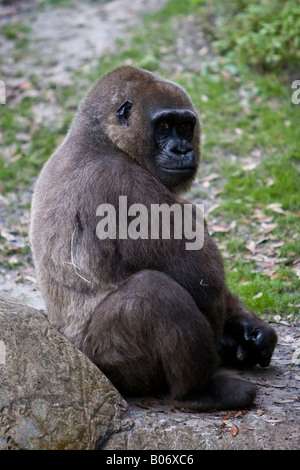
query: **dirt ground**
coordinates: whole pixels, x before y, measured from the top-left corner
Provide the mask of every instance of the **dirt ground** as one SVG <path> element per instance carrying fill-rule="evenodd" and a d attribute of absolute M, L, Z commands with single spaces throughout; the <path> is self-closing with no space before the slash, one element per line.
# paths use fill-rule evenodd
<path fill-rule="evenodd" d="M 116 38 L 126 38 L 128 26 L 138 24 L 143 11 L 155 10 L 164 4 L 164 0 L 135 0 L 131 2 L 124 0 L 111 0 L 101 4 L 75 1 L 76 6 L 69 9 L 46 8 L 40 9 L 41 0 L 29 0 L 28 2 L 12 1 L 0 5 L 0 27 L 11 21 L 30 25 L 32 30 L 30 43 L 31 53 L 22 60 L 14 61 L 13 55 L 14 41 L 7 40 L 0 35 L 0 54 L 3 60 L 0 66 L 0 78 L 4 77 L 7 87 L 8 99 L 18 100 L 18 91 L 22 85 L 27 82 L 30 71 L 34 66 L 34 73 L 43 88 L 47 88 L 49 83 L 68 84 L 72 81 L 72 75 L 77 68 L 114 50 Z M 300 380 L 300 326 L 287 323 L 279 317 L 275 317 L 273 325 L 279 334 L 279 341 L 270 367 L 265 370 L 258 368 L 241 374 L 258 385 L 258 394 L 255 404 L 252 409 L 245 412 L 210 414 L 205 415 L 208 430 L 212 426 L 217 436 L 210 447 L 206 443 L 203 448 L 221 448 L 221 441 L 229 448 L 300 449 L 300 398 L 299 394 Z M 7 246 L 13 248 L 27 246 L 28 238 L 21 234 L 29 224 L 30 212 L 29 205 L 32 194 L 32 186 L 28 191 L 16 194 L 0 195 L 0 232 Z M 149 397 L 142 400 L 131 400 L 131 417 L 138 422 L 136 434 L 147 420 L 153 430 L 157 429 L 158 423 L 165 422 L 164 432 L 170 426 L 188 422 L 193 432 L 193 426 L 199 426 L 199 415 L 185 414 L 173 409 L 166 399 Z M 14 296 L 43 311 L 44 304 L 36 283 L 30 252 L 16 270 L 9 266 L 0 266 L 0 288 Z M 62 111 L 55 100 L 50 100 L 47 107 L 42 105 L 36 108 L 36 120 L 41 123 L 45 120 L 59 119 Z M 107 448 L 131 448 L 135 437 L 116 436 L 107 444 Z M 216 200 L 218 189 L 212 185 L 208 195 Z M 140 446 L 146 448 L 151 440 L 150 434 Z M 166 438 L 166 448 L 172 448 L 172 444 Z M 189 44 L 192 61 L 193 59 L 193 44 Z M 208 206 L 213 203 L 206 201 Z M 195 437 L 190 437 L 192 443 Z M 178 47 L 182 47 L 179 40 Z M 270 439 L 272 435 L 273 445 Z"/>

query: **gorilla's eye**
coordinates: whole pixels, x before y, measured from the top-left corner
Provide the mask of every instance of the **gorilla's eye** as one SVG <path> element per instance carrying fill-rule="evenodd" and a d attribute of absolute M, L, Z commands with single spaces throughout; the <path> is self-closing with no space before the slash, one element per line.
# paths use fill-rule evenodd
<path fill-rule="evenodd" d="M 160 122 L 159 126 L 159 130 L 164 131 L 168 131 L 170 129 L 170 125 L 167 121 L 163 121 L 161 122 Z"/>
<path fill-rule="evenodd" d="M 190 122 L 184 122 L 180 125 L 179 129 L 181 133 L 186 133 L 191 131 L 192 127 Z"/>

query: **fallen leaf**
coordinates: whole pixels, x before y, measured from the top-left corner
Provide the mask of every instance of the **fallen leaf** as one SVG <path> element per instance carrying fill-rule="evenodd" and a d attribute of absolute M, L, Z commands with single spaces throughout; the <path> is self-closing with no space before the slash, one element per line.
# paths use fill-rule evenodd
<path fill-rule="evenodd" d="M 293 364 L 300 365 L 300 349 L 296 349 L 293 354 L 292 356 L 291 363 Z"/>
<path fill-rule="evenodd" d="M 250 426 L 243 425 L 239 426 L 243 429 L 251 430 L 255 430 L 255 428 Z"/>
<path fill-rule="evenodd" d="M 145 403 L 146 406 L 153 407 L 155 408 L 155 404 L 154 403 L 149 401 L 150 402 Z"/>
<path fill-rule="evenodd" d="M 296 341 L 296 339 L 291 335 L 287 335 L 285 336 L 282 338 L 281 339 L 281 345 L 283 341 L 284 344 L 285 343 L 292 343 Z"/>
<path fill-rule="evenodd" d="M 35 283 L 37 282 L 35 278 L 31 276 L 27 275 L 22 278 L 22 279 L 26 280 L 30 282 Z"/>
<path fill-rule="evenodd" d="M 31 139 L 31 138 L 30 134 L 23 133 L 20 133 L 16 134 L 16 139 L 19 141 L 25 142 L 29 142 Z"/>
<path fill-rule="evenodd" d="M 273 185 L 274 184 L 274 180 L 271 178 L 266 178 L 265 182 L 266 180 L 266 186 L 269 187 Z"/>
<path fill-rule="evenodd" d="M 214 232 L 220 232 L 225 233 L 231 230 L 231 227 L 229 226 L 226 227 L 214 224 L 212 225 L 210 225 L 210 229 Z"/>
<path fill-rule="evenodd" d="M 135 407 L 136 406 L 143 409 L 149 410 L 149 407 L 146 406 L 141 404 L 135 403 Z"/>
<path fill-rule="evenodd" d="M 280 241 L 272 244 L 272 248 L 277 248 L 282 246 L 286 243 L 284 241 Z"/>
<path fill-rule="evenodd" d="M 19 90 L 27 90 L 33 87 L 32 83 L 28 82 L 25 82 L 21 84 L 19 88 L 21 89 Z"/>
<path fill-rule="evenodd" d="M 243 109 L 244 113 L 248 115 L 252 114 L 251 113 L 251 109 L 248 107 L 244 106 Z"/>
<path fill-rule="evenodd" d="M 268 223 L 262 222 L 262 223 L 261 227 L 259 231 L 265 234 L 266 233 L 268 233 L 274 230 L 277 226 L 277 224 L 276 223 L 270 224 L 272 223 Z"/>
<path fill-rule="evenodd" d="M 232 77 L 226 70 L 222 70 L 221 72 L 222 76 L 226 79 L 231 79 Z"/>
<path fill-rule="evenodd" d="M 294 267 L 292 268 L 295 273 L 300 280 L 300 267 L 298 266 L 299 267 Z"/>
<path fill-rule="evenodd" d="M 9 159 L 9 163 L 14 163 L 21 159 L 22 158 L 22 154 L 18 154 L 14 156 Z"/>
<path fill-rule="evenodd" d="M 273 216 L 266 216 L 264 212 L 260 209 L 255 208 L 254 213 L 251 217 L 251 218 L 258 219 L 262 223 L 267 223 L 271 222 L 274 218 Z"/>
<path fill-rule="evenodd" d="M 277 273 L 271 275 L 270 278 L 272 280 L 274 280 L 280 277 L 281 275 L 279 272 L 275 272 Z"/>
<path fill-rule="evenodd" d="M 263 296 L 263 293 L 261 292 L 256 295 L 251 298 L 253 299 L 257 299 Z"/>
<path fill-rule="evenodd" d="M 226 419 L 223 419 L 223 423 L 228 427 L 232 427 L 232 423 Z"/>
<path fill-rule="evenodd" d="M 263 386 L 269 388 L 269 387 L 276 388 L 285 388 L 285 385 L 283 384 L 273 384 L 263 381 L 257 380 L 255 383 L 260 386 Z"/>
<path fill-rule="evenodd" d="M 283 404 L 290 403 L 294 403 L 295 399 L 287 399 L 283 400 L 275 400 L 274 403 L 277 404 Z"/>
<path fill-rule="evenodd" d="M 238 434 L 238 430 L 237 426 L 233 424 L 230 430 L 231 435 L 234 437 Z"/>
<path fill-rule="evenodd" d="M 251 241 L 250 243 L 246 245 L 246 248 L 253 253 L 255 253 L 256 243 L 257 242 Z"/>
<path fill-rule="evenodd" d="M 213 205 L 209 208 L 206 210 L 206 214 L 212 213 L 213 211 L 219 207 L 220 207 L 220 204 L 215 204 Z"/>
<path fill-rule="evenodd" d="M 199 50 L 198 54 L 199 56 L 203 56 L 207 54 L 209 51 L 209 49 L 205 46 L 204 46 Z"/>
<path fill-rule="evenodd" d="M 285 421 L 282 419 L 269 419 L 263 418 L 265 422 L 272 423 L 279 423 Z"/>
<path fill-rule="evenodd" d="M 287 215 L 288 213 L 288 212 L 283 210 L 281 206 L 281 203 L 274 203 L 270 204 L 265 208 L 271 210 L 277 213 Z"/>
<path fill-rule="evenodd" d="M 252 150 L 250 154 L 252 154 L 250 155 L 257 158 L 261 158 L 262 156 L 262 150 L 260 149 L 256 149 Z"/>
<path fill-rule="evenodd" d="M 242 411 L 240 410 L 236 411 L 230 412 L 227 414 L 222 418 L 225 423 L 227 422 L 225 421 L 229 419 L 227 418 L 237 417 L 241 415 L 242 413 Z M 230 425 L 231 427 L 232 423 L 228 421 L 227 421 L 228 425 Z"/>
<path fill-rule="evenodd" d="M 253 162 L 251 163 L 247 163 L 249 164 L 242 165 L 242 169 L 245 171 L 249 171 L 255 169 L 258 165 L 259 167 L 260 162 Z"/>
<path fill-rule="evenodd" d="M 216 173 L 212 173 L 203 178 L 204 181 L 210 181 L 220 178 L 220 175 Z"/>

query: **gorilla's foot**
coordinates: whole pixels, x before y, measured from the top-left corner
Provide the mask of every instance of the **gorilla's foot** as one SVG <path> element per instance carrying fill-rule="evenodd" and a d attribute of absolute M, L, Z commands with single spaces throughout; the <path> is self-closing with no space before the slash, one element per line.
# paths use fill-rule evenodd
<path fill-rule="evenodd" d="M 242 409 L 251 405 L 256 395 L 255 387 L 250 383 L 237 377 L 226 371 L 220 370 L 214 376 L 203 394 L 196 396 L 184 397 L 180 399 L 174 399 L 174 405 L 181 410 L 182 408 L 194 411 L 206 411 L 221 410 Z"/>

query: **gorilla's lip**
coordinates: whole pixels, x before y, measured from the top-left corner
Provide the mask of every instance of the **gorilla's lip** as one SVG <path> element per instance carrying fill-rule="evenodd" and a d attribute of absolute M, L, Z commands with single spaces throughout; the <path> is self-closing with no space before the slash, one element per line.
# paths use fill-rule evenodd
<path fill-rule="evenodd" d="M 195 171 L 196 167 L 194 166 L 190 166 L 188 167 L 171 167 L 171 168 L 166 167 L 162 167 L 161 166 L 162 170 L 172 173 L 176 173 L 189 172 Z"/>

